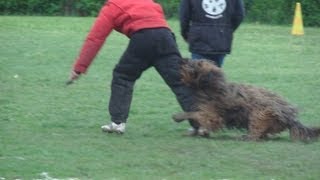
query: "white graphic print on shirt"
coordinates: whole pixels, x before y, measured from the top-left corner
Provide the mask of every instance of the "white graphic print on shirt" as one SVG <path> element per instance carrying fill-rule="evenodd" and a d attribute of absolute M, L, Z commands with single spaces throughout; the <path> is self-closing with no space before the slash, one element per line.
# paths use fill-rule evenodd
<path fill-rule="evenodd" d="M 214 19 L 217 19 L 222 17 L 222 14 L 225 10 L 227 6 L 227 4 L 225 0 L 202 0 L 202 7 L 203 9 L 206 13 L 206 17 Z"/>

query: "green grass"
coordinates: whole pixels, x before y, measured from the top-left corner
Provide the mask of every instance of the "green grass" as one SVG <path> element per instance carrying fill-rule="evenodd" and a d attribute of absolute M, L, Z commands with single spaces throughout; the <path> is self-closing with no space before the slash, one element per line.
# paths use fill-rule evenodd
<path fill-rule="evenodd" d="M 295 180 L 320 178 L 320 141 L 309 144 L 290 141 L 286 131 L 270 141 L 260 142 L 242 142 L 234 139 L 245 132 L 237 130 L 225 130 L 216 134 L 210 139 L 183 137 L 189 123 L 176 124 L 171 119 L 171 114 L 180 111 L 174 96 L 154 69 L 150 69 L 137 81 L 126 134 L 122 136 L 100 132 L 100 126 L 108 122 L 110 118 L 107 110 L 112 70 L 128 42 L 127 38 L 114 31 L 86 75 L 70 87 L 65 87 L 64 83 L 68 77 L 71 66 L 94 19 L 90 18 L 50 17 L 14 17 L 0 16 L 0 179 L 47 179 L 41 173 L 46 172 L 52 177 L 62 179 L 74 178 L 83 179 L 169 179 L 188 179 L 241 180 L 245 179 L 278 180 L 286 179 Z M 301 109 L 300 118 L 303 123 L 310 126 L 320 126 L 320 79 L 320 30 L 316 28 L 305 28 L 305 35 L 298 37 L 290 35 L 291 26 L 271 26 L 255 24 L 243 24 L 236 33 L 232 55 L 227 56 L 224 69 L 229 80 L 265 87 L 282 95 Z M 177 36 L 178 43 L 184 57 L 189 55 L 186 45 L 179 34 L 178 20 L 169 20 L 170 25 Z"/>

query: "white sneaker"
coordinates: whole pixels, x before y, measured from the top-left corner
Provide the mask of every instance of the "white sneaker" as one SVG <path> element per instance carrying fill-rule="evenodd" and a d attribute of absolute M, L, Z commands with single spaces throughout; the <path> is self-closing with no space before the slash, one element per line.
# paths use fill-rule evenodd
<path fill-rule="evenodd" d="M 115 133 L 123 134 L 125 131 L 125 123 L 115 124 L 117 123 L 112 122 L 111 124 L 107 125 L 105 125 L 101 126 L 102 131 L 110 133 L 117 132 Z"/>

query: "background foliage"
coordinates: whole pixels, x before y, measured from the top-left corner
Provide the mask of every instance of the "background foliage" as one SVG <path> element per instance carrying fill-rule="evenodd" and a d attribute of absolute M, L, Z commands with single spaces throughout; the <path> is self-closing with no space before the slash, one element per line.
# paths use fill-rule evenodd
<path fill-rule="evenodd" d="M 46 15 L 55 16 L 59 15 L 59 16 L 63 15 L 72 16 L 95 16 L 105 1 L 106 0 L 27 0 L 23 1 L 17 0 L 4 0 L 0 2 L 0 13 L 3 14 L 26 15 Z"/>
<path fill-rule="evenodd" d="M 105 1 L 106 0 L 26 0 L 22 1 L 18 0 L 2 0 L 0 3 L 0 14 L 27 15 L 50 15 L 59 16 L 63 15 L 72 16 L 95 16 Z M 273 24 L 288 24 L 292 23 L 293 14 L 296 0 L 271 0 L 267 1 L 263 0 L 244 0 L 247 14 L 246 20 L 250 22 L 255 22 Z M 320 26 L 320 0 L 300 0 L 302 7 L 304 22 L 305 26 Z M 179 7 L 180 0 L 155 0 L 162 5 L 168 18 L 177 16 Z"/>
<path fill-rule="evenodd" d="M 246 9 L 247 17 L 246 15 L 246 20 L 250 22 L 256 22 L 272 24 L 288 24 L 292 23 L 295 6 L 296 2 L 300 2 L 302 7 L 302 11 L 303 15 L 304 25 L 309 26 L 320 26 L 320 0 L 302 0 L 298 1 L 294 0 L 271 0 L 267 1 L 263 0 L 244 0 Z"/>

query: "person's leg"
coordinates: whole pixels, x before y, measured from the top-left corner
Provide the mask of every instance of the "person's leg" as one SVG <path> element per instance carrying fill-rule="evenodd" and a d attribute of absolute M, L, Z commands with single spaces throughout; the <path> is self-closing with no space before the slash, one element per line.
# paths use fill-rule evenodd
<path fill-rule="evenodd" d="M 111 116 L 111 120 L 117 124 L 126 122 L 128 117 L 129 112 L 132 99 L 133 87 L 136 81 L 141 75 L 143 71 L 150 66 L 145 64 L 140 59 L 132 56 L 127 50 L 122 57 L 120 61 L 116 66 L 113 71 L 113 77 L 111 87 L 111 95 L 109 103 L 109 111 Z"/>
<path fill-rule="evenodd" d="M 209 55 L 210 58 L 209 59 L 213 60 L 216 64 L 218 67 L 222 67 L 224 60 L 224 59 L 226 55 L 224 54 L 212 54 L 214 55 Z"/>
<path fill-rule="evenodd" d="M 140 32 L 133 35 L 130 40 L 128 47 L 121 58 L 119 62 L 116 66 L 113 71 L 113 77 L 111 87 L 111 95 L 109 103 L 109 112 L 111 116 L 111 120 L 116 123 L 123 123 L 127 121 L 128 116 L 132 99 L 133 87 L 137 79 L 141 76 L 142 72 L 151 66 L 151 63 L 147 60 L 145 56 L 148 52 L 147 53 L 145 47 L 149 47 L 150 40 L 144 36 L 144 32 Z"/>
<path fill-rule="evenodd" d="M 191 53 L 191 56 L 192 60 L 206 59 L 207 59 L 209 58 L 205 56 L 197 53 Z"/>
<path fill-rule="evenodd" d="M 111 133 L 114 132 L 120 133 L 124 133 L 125 129 L 125 124 L 127 120 L 130 108 L 131 101 L 132 99 L 133 87 L 136 80 L 139 76 L 131 76 L 129 72 L 134 72 L 134 67 L 130 66 L 127 61 L 131 59 L 131 55 L 126 51 L 119 62 L 116 66 L 113 71 L 113 76 L 111 86 L 111 94 L 109 102 L 109 115 L 110 113 L 112 123 L 110 124 L 101 126 L 102 131 Z"/>
<path fill-rule="evenodd" d="M 133 89 L 135 82 L 141 75 L 144 70 L 149 67 L 145 63 L 144 65 L 142 60 L 134 56 L 127 51 L 123 55 L 119 62 L 116 66 L 113 71 L 113 77 L 111 87 L 111 94 L 109 102 L 109 111 L 111 118 L 112 124 L 102 126 L 102 131 L 111 133 L 114 132 L 123 134 L 125 130 L 125 125 L 127 121 L 129 113 L 131 103 L 132 99 Z"/>
<path fill-rule="evenodd" d="M 184 85 L 182 81 L 181 80 L 180 72 L 179 71 L 181 58 L 178 56 L 171 55 L 173 56 L 167 56 L 163 57 L 160 59 L 158 59 L 158 61 L 155 65 L 155 67 L 158 72 L 170 88 L 175 95 L 178 102 L 183 110 L 183 111 L 187 112 L 194 111 L 194 104 L 195 106 L 194 97 L 194 91 L 190 88 Z M 190 125 L 196 130 L 199 128 L 199 124 L 193 120 L 189 120 Z"/>
<path fill-rule="evenodd" d="M 124 73 L 122 72 L 124 71 L 119 70 L 121 65 L 118 64 L 116 68 L 114 69 L 113 73 L 113 77 L 111 87 L 111 94 L 109 104 L 109 112 L 111 116 L 111 121 L 117 123 L 115 124 L 126 123 L 128 116 L 129 111 L 132 98 L 133 88 L 135 81 L 134 79 L 128 79 L 128 74 Z"/>
<path fill-rule="evenodd" d="M 171 89 L 176 96 L 178 102 L 183 110 L 183 111 L 188 112 L 193 111 L 195 103 L 194 100 L 194 93 L 192 89 L 183 84 L 181 80 L 180 67 L 181 67 L 182 59 L 177 47 L 176 43 L 173 37 L 169 31 L 161 31 L 156 34 L 160 41 L 157 41 L 157 57 L 155 57 L 153 64 L 158 73 L 159 73 L 166 83 Z M 199 128 L 199 124 L 194 121 L 189 120 L 190 125 L 196 130 Z"/>

